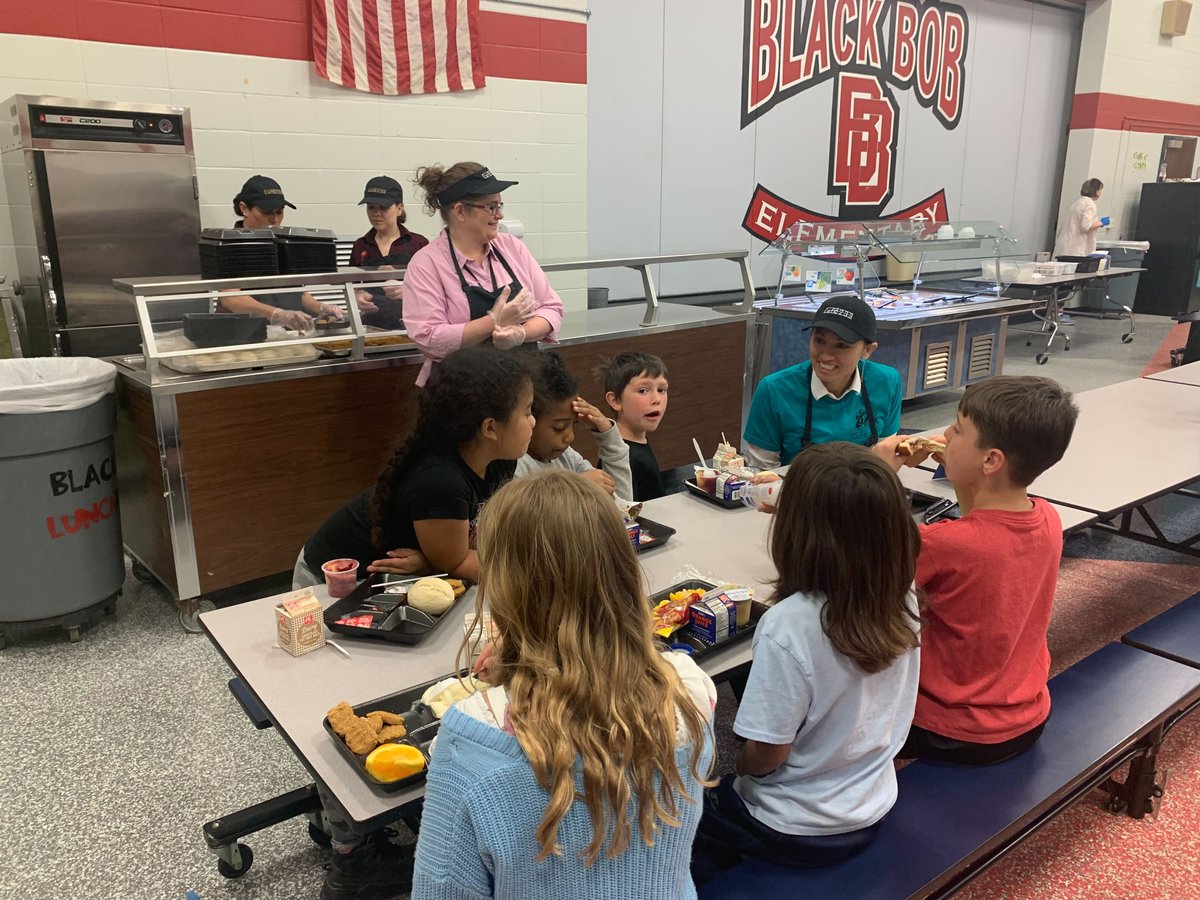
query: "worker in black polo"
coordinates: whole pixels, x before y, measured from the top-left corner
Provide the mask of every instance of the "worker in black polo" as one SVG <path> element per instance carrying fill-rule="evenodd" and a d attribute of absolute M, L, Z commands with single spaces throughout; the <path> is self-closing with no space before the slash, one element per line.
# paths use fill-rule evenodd
<path fill-rule="evenodd" d="M 383 269 L 404 269 L 414 254 L 428 244 L 427 238 L 404 227 L 406 213 L 403 203 L 403 191 L 399 182 L 388 175 L 372 177 L 366 184 L 360 206 L 365 205 L 371 229 L 354 243 L 350 256 L 350 266 Z M 403 328 L 400 286 L 398 282 L 381 288 L 361 289 L 356 294 L 364 323 L 388 329 Z"/>

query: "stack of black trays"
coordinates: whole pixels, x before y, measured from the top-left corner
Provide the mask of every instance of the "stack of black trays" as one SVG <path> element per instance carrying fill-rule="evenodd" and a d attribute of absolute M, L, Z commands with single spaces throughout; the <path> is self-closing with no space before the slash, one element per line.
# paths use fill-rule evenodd
<path fill-rule="evenodd" d="M 199 250 L 202 278 L 209 279 L 267 276 L 279 274 L 279 260 L 272 233 L 267 229 L 203 229 L 199 243 Z"/>
<path fill-rule="evenodd" d="M 332 230 L 286 226 L 271 228 L 278 253 L 278 267 L 281 274 L 333 273 L 337 271 L 337 253 L 336 236 Z"/>

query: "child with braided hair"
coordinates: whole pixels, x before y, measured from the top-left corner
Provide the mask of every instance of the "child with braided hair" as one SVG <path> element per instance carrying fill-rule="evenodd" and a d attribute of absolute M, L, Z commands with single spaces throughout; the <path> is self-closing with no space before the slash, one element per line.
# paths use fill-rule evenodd
<path fill-rule="evenodd" d="M 478 559 L 473 548 L 473 526 L 480 507 L 515 470 L 515 461 L 526 453 L 533 427 L 531 378 L 520 360 L 487 347 L 473 347 L 452 353 L 439 365 L 421 395 L 416 425 L 372 486 L 337 510 L 306 543 L 292 580 L 296 588 L 319 583 L 322 563 L 333 558 L 358 559 L 361 571 L 417 574 L 431 570 L 478 582 Z"/>

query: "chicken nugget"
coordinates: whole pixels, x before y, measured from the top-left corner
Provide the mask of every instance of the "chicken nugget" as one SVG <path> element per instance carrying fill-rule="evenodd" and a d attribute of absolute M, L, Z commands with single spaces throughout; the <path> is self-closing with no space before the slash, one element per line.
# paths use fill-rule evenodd
<path fill-rule="evenodd" d="M 374 733 L 378 734 L 382 729 L 384 724 L 382 718 L 375 714 L 369 713 L 364 717 Z"/>
<path fill-rule="evenodd" d="M 355 753 L 366 754 L 380 743 L 376 732 L 368 721 L 355 715 L 349 704 L 343 701 L 326 713 L 330 724 L 336 733 L 343 737 L 348 747 Z"/>
<path fill-rule="evenodd" d="M 403 725 L 405 720 L 401 714 L 396 713 L 384 710 L 377 710 L 366 713 L 368 717 L 379 717 L 385 725 Z"/>
<path fill-rule="evenodd" d="M 355 714 L 349 704 L 346 701 L 342 701 L 326 713 L 331 726 L 340 735 L 344 735 L 351 721 L 356 718 Z"/>
<path fill-rule="evenodd" d="M 404 737 L 407 733 L 406 726 L 402 723 L 392 725 L 388 725 L 383 728 L 379 735 L 380 743 L 390 740 Z"/>

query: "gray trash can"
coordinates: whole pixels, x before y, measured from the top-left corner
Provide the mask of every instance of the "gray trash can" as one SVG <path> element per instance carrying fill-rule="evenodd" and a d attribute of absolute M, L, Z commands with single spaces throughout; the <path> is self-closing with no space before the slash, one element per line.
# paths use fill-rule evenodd
<path fill-rule="evenodd" d="M 609 295 L 610 289 L 607 287 L 592 287 L 587 289 L 587 304 L 589 309 L 604 308 L 609 304 Z"/>
<path fill-rule="evenodd" d="M 61 624 L 78 640 L 78 627 L 106 609 L 110 611 L 126 577 L 118 507 L 114 438 L 116 422 L 114 366 L 101 360 L 32 358 L 0 361 L 0 479 L 5 497 L 0 512 L 0 567 L 4 572 L 4 589 L 0 594 L 0 647 L 4 637 L 3 625 L 15 623 Z"/>
<path fill-rule="evenodd" d="M 1123 306 L 1133 309 L 1140 273 L 1107 279 L 1093 283 L 1086 290 L 1083 305 L 1091 309 L 1116 310 Z M 1112 268 L 1138 268 L 1142 267 L 1146 251 L 1140 248 L 1110 247 L 1107 250 Z M 1109 300 L 1106 304 L 1104 299 L 1106 289 Z"/>

